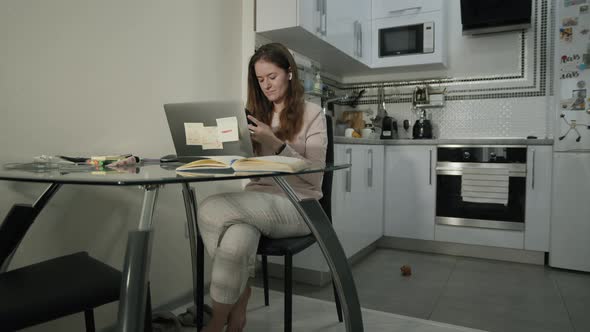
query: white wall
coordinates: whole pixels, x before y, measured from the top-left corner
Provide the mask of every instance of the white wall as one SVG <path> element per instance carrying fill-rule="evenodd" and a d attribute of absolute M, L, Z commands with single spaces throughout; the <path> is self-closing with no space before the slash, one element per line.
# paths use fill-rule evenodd
<path fill-rule="evenodd" d="M 106 153 L 132 153 L 146 157 L 157 157 L 174 151 L 162 107 L 167 102 L 220 99 L 242 99 L 242 5 L 232 0 L 119 1 L 59 0 L 5 0 L 0 3 L 0 160 L 17 159 L 28 161 L 35 155 L 46 154 L 83 155 Z M 117 268 L 122 266 L 128 230 L 137 227 L 142 197 L 140 188 L 64 186 L 38 218 L 16 254 L 12 268 L 84 249 L 95 257 Z M 155 213 L 156 230 L 152 254 L 151 277 L 154 307 L 188 294 L 191 289 L 190 256 L 185 231 L 185 218 L 180 185 L 169 185 L 161 191 Z M 41 185 L 0 182 L 0 216 L 4 216 L 13 203 L 32 203 L 45 187 Z M 83 329 L 83 315 L 76 315 L 32 328 L 26 331 L 78 331 Z M 240 189 L 240 183 L 197 185 L 199 200 L 210 193 Z M 116 305 L 107 305 L 96 312 L 98 328 L 111 325 L 116 318 Z"/>

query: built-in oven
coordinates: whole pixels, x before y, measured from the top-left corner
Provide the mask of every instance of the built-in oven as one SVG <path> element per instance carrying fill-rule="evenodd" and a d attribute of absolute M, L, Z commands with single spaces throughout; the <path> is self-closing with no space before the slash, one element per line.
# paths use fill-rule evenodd
<path fill-rule="evenodd" d="M 526 189 L 526 146 L 500 146 L 449 145 L 438 147 L 436 171 L 436 224 L 444 225 L 512 230 L 524 230 Z"/>

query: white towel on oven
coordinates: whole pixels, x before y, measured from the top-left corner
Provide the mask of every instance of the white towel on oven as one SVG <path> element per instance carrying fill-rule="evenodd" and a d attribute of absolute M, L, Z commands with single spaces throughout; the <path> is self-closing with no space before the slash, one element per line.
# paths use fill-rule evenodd
<path fill-rule="evenodd" d="M 464 202 L 487 203 L 508 205 L 509 181 L 509 169 L 505 168 L 487 168 L 465 167 L 462 169 L 461 186 L 461 195 Z"/>

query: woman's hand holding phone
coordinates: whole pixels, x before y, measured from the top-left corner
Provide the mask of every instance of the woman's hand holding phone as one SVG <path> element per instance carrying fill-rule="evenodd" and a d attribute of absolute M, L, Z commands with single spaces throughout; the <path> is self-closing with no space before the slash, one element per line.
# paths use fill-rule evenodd
<path fill-rule="evenodd" d="M 251 137 L 254 141 L 266 146 L 270 147 L 273 151 L 278 149 L 284 144 L 281 140 L 276 137 L 270 126 L 260 121 L 251 115 L 247 115 L 248 123 L 249 121 L 248 128 L 251 133 Z M 249 123 L 252 122 L 252 124 Z"/>

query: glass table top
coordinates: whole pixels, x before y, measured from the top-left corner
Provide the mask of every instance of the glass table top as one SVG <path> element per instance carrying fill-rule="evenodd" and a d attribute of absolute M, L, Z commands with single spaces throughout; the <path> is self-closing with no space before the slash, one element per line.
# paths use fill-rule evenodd
<path fill-rule="evenodd" d="M 223 173 L 218 171 L 182 172 L 182 175 L 174 170 L 183 163 L 141 163 L 133 166 L 113 168 L 104 167 L 98 168 L 94 166 L 84 164 L 80 165 L 36 163 L 0 162 L 0 180 L 46 183 L 99 185 L 140 185 L 197 182 L 244 179 L 251 178 L 284 176 L 323 172 L 329 172 L 348 168 L 351 164 L 328 164 L 323 168 L 313 167 L 294 173 L 262 172 Z"/>

